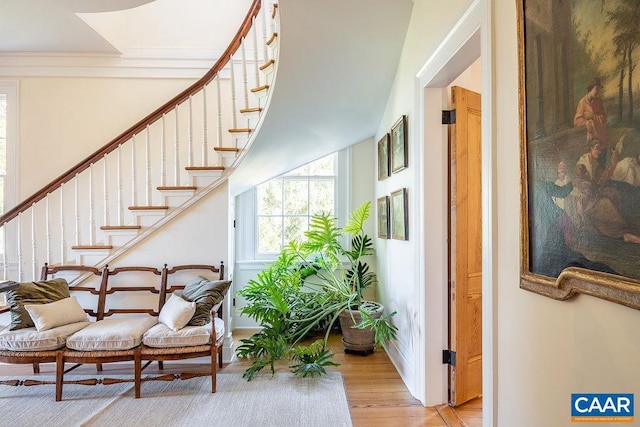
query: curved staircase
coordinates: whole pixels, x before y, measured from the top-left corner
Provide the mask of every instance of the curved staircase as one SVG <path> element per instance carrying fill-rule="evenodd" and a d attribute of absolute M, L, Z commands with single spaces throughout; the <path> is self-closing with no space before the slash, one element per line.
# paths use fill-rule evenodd
<path fill-rule="evenodd" d="M 221 58 L 201 79 L 5 214 L 0 219 L 4 249 L 3 278 L 19 281 L 38 279 L 42 264 L 86 264 L 100 268 L 133 247 L 225 184 L 248 150 L 268 108 L 278 60 L 278 5 L 269 0 L 255 0 L 233 40 Z"/>

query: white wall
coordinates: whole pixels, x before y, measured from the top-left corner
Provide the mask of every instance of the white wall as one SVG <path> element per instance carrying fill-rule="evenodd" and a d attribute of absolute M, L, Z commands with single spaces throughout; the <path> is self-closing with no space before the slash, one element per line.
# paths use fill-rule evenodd
<path fill-rule="evenodd" d="M 19 81 L 19 111 L 18 158 L 20 182 L 18 190 L 17 201 L 23 200 L 124 131 L 191 84 L 192 80 L 176 79 L 73 78 L 10 78 Z"/>
<path fill-rule="evenodd" d="M 393 88 L 380 127 L 376 133 L 376 141 L 387 132 L 399 117 L 404 114 L 408 115 L 409 137 L 409 167 L 382 181 L 376 181 L 375 199 L 402 188 L 407 188 L 409 203 L 409 241 L 387 240 L 376 238 L 379 285 L 378 294 L 386 310 L 397 311 L 394 322 L 399 328 L 398 340 L 391 343 L 389 354 L 411 392 L 418 397 L 420 393 L 423 361 L 418 359 L 423 352 L 420 347 L 425 331 L 425 323 L 419 308 L 419 297 L 424 294 L 424 283 L 417 272 L 422 262 L 420 243 L 426 237 L 420 234 L 420 223 L 425 218 L 421 207 L 416 204 L 419 192 L 427 191 L 419 181 L 421 163 L 418 159 L 418 144 L 422 144 L 422 137 L 417 135 L 418 113 L 415 109 L 416 91 L 416 75 L 471 2 L 467 0 L 454 0 L 447 2 L 447 8 L 443 8 L 440 3 L 423 0 L 415 0 L 408 32 Z M 431 238 L 428 246 L 439 253 L 446 249 L 446 242 Z M 434 182 L 434 186 L 440 186 L 440 180 Z M 438 285 L 445 287 L 446 281 Z M 440 143 L 434 139 L 433 144 Z"/>
<path fill-rule="evenodd" d="M 494 426 L 570 426 L 570 393 L 640 392 L 640 365 L 636 362 L 640 351 L 640 330 L 636 326 L 640 318 L 640 312 L 589 296 L 580 296 L 568 302 L 559 302 L 519 289 L 520 255 L 520 205 L 519 124 L 516 2 L 490 1 L 492 26 L 489 31 L 493 50 L 492 68 L 481 71 L 491 73 L 494 90 L 489 95 L 493 100 L 492 108 L 482 114 L 490 114 L 494 137 L 490 144 L 495 167 L 492 183 L 495 238 L 492 242 L 496 293 L 493 306 L 494 324 L 484 324 L 484 331 L 493 330 L 496 367 L 492 375 L 497 391 L 494 399 L 495 409 Z M 413 253 L 411 242 L 422 237 L 413 232 L 408 242 L 389 240 L 378 245 L 380 294 L 388 307 L 399 312 L 396 321 L 401 331 L 400 340 L 391 354 L 411 391 L 416 389 L 416 380 L 410 374 L 416 370 L 415 357 L 421 351 L 415 346 L 424 325 L 416 317 L 418 304 L 413 297 L 423 291 L 412 272 L 419 261 Z M 427 0 L 416 0 L 409 32 L 393 90 L 380 128 L 376 136 L 383 135 L 400 114 L 409 114 L 409 144 L 416 144 L 414 107 L 416 92 L 414 77 L 471 1 L 451 1 L 446 10 Z M 376 185 L 376 198 L 404 186 L 409 188 L 411 218 L 422 216 L 420 208 L 411 202 L 411 195 L 425 190 L 414 184 L 419 165 L 410 159 L 410 168 Z"/>
<path fill-rule="evenodd" d="M 519 235 L 519 201 L 520 194 L 517 39 L 515 2 L 494 1 L 494 31 L 495 67 L 493 75 L 495 80 L 494 111 L 496 129 L 495 153 L 497 157 L 497 265 L 497 294 L 498 420 L 500 426 L 570 426 L 570 393 L 635 393 L 636 398 L 640 397 L 640 365 L 637 360 L 640 353 L 640 312 L 593 297 L 580 296 L 569 302 L 559 302 L 519 289 L 519 241 L 513 237 Z"/>

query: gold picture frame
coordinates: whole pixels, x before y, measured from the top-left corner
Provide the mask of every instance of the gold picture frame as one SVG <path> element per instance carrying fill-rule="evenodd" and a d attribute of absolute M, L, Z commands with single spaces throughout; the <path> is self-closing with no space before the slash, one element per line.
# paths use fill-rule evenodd
<path fill-rule="evenodd" d="M 391 175 L 390 143 L 390 136 L 387 132 L 377 143 L 378 172 L 378 180 L 383 180 L 387 178 Z"/>
<path fill-rule="evenodd" d="M 408 149 L 407 120 L 407 116 L 403 114 L 394 124 L 391 129 L 390 135 L 391 137 L 391 169 L 392 173 L 396 173 L 408 167 Z"/>
<path fill-rule="evenodd" d="M 384 239 L 389 239 L 390 235 L 389 206 L 389 196 L 384 196 L 377 199 L 377 213 L 378 233 L 378 237 Z"/>
<path fill-rule="evenodd" d="M 391 235 L 392 239 L 401 240 L 409 240 L 408 227 L 409 226 L 408 219 L 408 204 L 407 189 L 403 187 L 402 189 L 392 192 L 390 198 Z"/>
<path fill-rule="evenodd" d="M 578 294 L 587 294 L 640 310 L 640 217 L 640 182 L 625 181 L 624 168 L 631 170 L 640 165 L 640 139 L 634 125 L 634 105 L 627 86 L 623 40 L 616 37 L 624 32 L 624 3 L 579 1 L 553 2 L 538 0 L 518 0 L 518 24 L 521 178 L 521 288 L 558 300 L 567 300 Z"/>

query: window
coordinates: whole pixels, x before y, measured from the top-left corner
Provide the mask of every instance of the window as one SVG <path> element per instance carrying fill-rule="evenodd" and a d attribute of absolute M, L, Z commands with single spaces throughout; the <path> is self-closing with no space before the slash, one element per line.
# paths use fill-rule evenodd
<path fill-rule="evenodd" d="M 255 192 L 256 198 L 256 255 L 276 254 L 291 240 L 303 238 L 308 228 L 310 217 L 321 212 L 326 212 L 334 215 L 336 210 L 336 186 L 337 154 L 332 154 L 267 182 L 257 187 Z"/>
<path fill-rule="evenodd" d="M 5 213 L 5 198 L 6 166 L 7 128 L 7 93 L 0 93 L 0 214 Z"/>

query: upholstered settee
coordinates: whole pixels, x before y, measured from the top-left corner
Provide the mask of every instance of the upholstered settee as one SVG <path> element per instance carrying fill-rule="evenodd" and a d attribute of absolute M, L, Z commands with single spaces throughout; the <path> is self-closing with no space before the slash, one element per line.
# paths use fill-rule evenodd
<path fill-rule="evenodd" d="M 33 364 L 34 372 L 39 373 L 39 363 L 56 362 L 55 391 L 56 400 L 62 400 L 63 386 L 70 383 L 91 385 L 133 381 L 135 385 L 135 396 L 140 398 L 142 385 L 145 381 L 183 379 L 206 375 L 211 375 L 212 392 L 216 391 L 216 367 L 222 367 L 222 345 L 224 340 L 223 301 L 231 282 L 224 279 L 224 263 L 218 267 L 211 265 L 182 265 L 171 268 L 137 267 L 96 268 L 82 265 L 54 266 L 44 265 L 40 281 L 19 283 L 17 287 L 7 292 L 7 301 L 11 315 L 11 324 L 0 330 L 0 362 L 24 364 Z M 132 361 L 132 378 L 89 378 L 73 381 L 65 381 L 65 374 L 84 364 L 96 364 L 97 371 L 102 371 L 102 363 Z M 164 361 L 188 359 L 208 356 L 211 367 L 209 373 L 187 373 L 142 376 L 143 370 L 156 360 L 162 370 Z M 3 381 L 4 385 L 21 385 L 24 381 Z M 66 277 L 73 277 L 71 287 Z M 29 386 L 39 381 L 30 380 Z"/>

